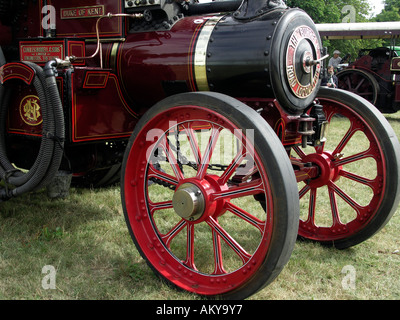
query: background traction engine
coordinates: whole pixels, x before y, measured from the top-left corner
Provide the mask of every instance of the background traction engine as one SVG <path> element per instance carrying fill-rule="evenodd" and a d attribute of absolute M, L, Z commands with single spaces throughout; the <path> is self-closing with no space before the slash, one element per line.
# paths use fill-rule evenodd
<path fill-rule="evenodd" d="M 339 88 L 358 94 L 369 101 L 379 110 L 383 113 L 396 113 L 400 108 L 400 95 L 399 77 L 400 69 L 398 53 L 395 47 L 380 47 L 373 49 L 364 49 L 360 50 L 358 58 L 346 68 L 338 73 Z"/>
<path fill-rule="evenodd" d="M 71 173 L 74 186 L 105 186 L 120 181 L 122 204 L 127 225 L 137 249 L 158 276 L 179 288 L 212 298 L 242 299 L 248 297 L 273 281 L 288 261 L 298 236 L 342 248 L 353 246 L 369 238 L 384 226 L 394 213 L 399 203 L 399 179 L 400 145 L 388 122 L 369 102 L 350 92 L 319 87 L 322 62 L 325 57 L 315 25 L 304 11 L 288 8 L 282 1 L 222 1 L 200 4 L 191 0 L 93 1 L 51 1 L 1 1 L 0 11 L 1 29 L 0 80 L 1 84 L 0 173 L 4 183 L 0 195 L 2 201 L 51 185 L 62 172 Z"/>

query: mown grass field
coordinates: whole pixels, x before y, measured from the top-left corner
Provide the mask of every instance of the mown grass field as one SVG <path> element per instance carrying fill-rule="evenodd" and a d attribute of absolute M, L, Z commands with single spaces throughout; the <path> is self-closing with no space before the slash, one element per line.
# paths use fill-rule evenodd
<path fill-rule="evenodd" d="M 106 299 L 159 300 L 198 300 L 197 296 L 176 290 L 166 285 L 158 279 L 140 256 L 129 235 L 123 216 L 119 186 L 96 190 L 84 189 L 71 189 L 68 199 L 51 200 L 46 197 L 45 191 L 27 195 L 0 204 L 0 299 L 52 299 L 69 300 L 73 299 L 88 300 Z M 377 299 L 400 299 L 400 237 L 398 232 L 400 224 L 400 208 L 394 216 L 383 230 L 367 241 L 349 249 L 340 251 L 309 242 L 297 242 L 290 261 L 279 276 L 271 285 L 249 298 L 251 300 L 304 299 L 368 300 Z M 48 273 L 42 273 L 44 266 L 53 266 L 55 270 L 55 288 L 44 289 L 42 283 Z M 400 138 L 400 113 L 386 116 Z M 346 278 L 348 270 L 354 271 L 353 286 L 346 286 Z"/>

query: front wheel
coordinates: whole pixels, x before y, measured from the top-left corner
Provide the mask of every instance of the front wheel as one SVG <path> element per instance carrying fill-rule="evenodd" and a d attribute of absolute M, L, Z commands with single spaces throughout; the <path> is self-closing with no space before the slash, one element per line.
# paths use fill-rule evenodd
<path fill-rule="evenodd" d="M 301 209 L 299 233 L 301 237 L 332 245 L 338 248 L 345 248 L 356 245 L 369 238 L 381 229 L 389 220 L 398 207 L 400 196 L 400 177 L 399 173 L 400 163 L 400 146 L 397 137 L 387 121 L 377 109 L 365 100 L 354 94 L 338 89 L 321 88 L 318 94 L 319 103 L 323 105 L 326 118 L 329 123 L 329 134 L 325 143 L 315 148 L 302 149 L 295 146 L 292 156 L 305 163 L 310 163 L 319 167 L 319 176 L 315 178 L 306 180 L 299 184 L 299 193 Z"/>
<path fill-rule="evenodd" d="M 125 217 L 131 236 L 140 253 L 157 275 L 181 289 L 211 298 L 242 299 L 251 295 L 272 281 L 281 271 L 291 255 L 297 235 L 299 207 L 295 177 L 286 152 L 273 131 L 257 112 L 238 101 L 225 95 L 214 93 L 188 93 L 170 97 L 158 103 L 141 118 L 130 139 L 124 158 L 121 191 Z"/>

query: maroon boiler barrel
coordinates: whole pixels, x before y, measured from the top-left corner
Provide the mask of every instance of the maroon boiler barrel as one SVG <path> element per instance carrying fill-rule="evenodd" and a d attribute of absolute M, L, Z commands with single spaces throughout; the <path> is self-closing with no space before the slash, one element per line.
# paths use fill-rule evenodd
<path fill-rule="evenodd" d="M 252 19 L 241 19 L 232 14 L 185 17 L 176 22 L 171 29 L 166 31 L 134 32 L 128 35 L 125 42 L 119 45 L 113 67 L 117 71 L 124 91 L 136 106 L 148 108 L 165 97 L 177 93 L 197 91 L 216 91 L 235 97 L 277 98 L 283 107 L 291 113 L 300 113 L 312 103 L 315 98 L 319 86 L 320 64 L 307 65 L 308 61 L 320 60 L 322 47 L 318 34 L 312 21 L 304 11 L 297 9 L 277 9 L 268 11 Z"/>

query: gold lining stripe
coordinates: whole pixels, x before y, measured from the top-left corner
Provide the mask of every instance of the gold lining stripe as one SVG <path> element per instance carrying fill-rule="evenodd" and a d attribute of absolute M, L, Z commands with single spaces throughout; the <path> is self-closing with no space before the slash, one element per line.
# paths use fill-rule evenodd
<path fill-rule="evenodd" d="M 117 55 L 118 51 L 119 43 L 115 42 L 117 43 L 113 43 L 110 56 L 110 62 L 109 67 L 116 73 L 117 68 L 116 64 L 117 60 Z"/>
<path fill-rule="evenodd" d="M 200 33 L 195 47 L 194 58 L 194 74 L 197 87 L 199 91 L 209 91 L 208 81 L 206 71 L 206 63 L 208 44 L 212 33 L 216 25 L 220 20 L 224 16 L 214 16 L 209 18 L 205 23 Z"/>

